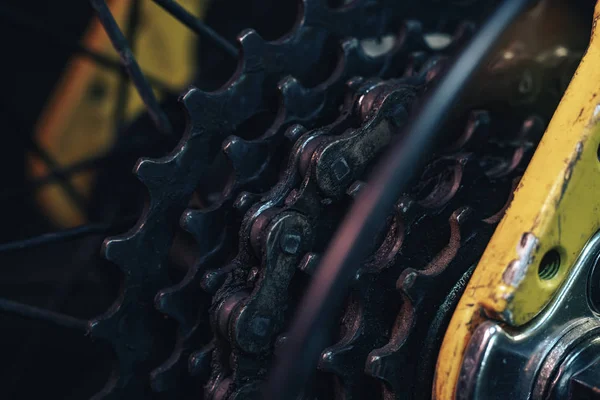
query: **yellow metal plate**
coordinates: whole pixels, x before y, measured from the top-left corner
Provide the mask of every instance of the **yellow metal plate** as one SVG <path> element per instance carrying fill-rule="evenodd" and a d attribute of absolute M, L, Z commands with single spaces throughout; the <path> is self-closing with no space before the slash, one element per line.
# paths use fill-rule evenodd
<path fill-rule="evenodd" d="M 459 370 L 466 345 L 476 327 L 485 319 L 499 319 L 516 326 L 526 323 L 538 314 L 549 301 L 568 274 L 585 243 L 600 227 L 600 163 L 598 157 L 598 149 L 600 142 L 600 41 L 596 27 L 600 14 L 600 2 L 596 7 L 591 41 L 587 52 L 568 88 L 524 176 L 515 192 L 515 197 L 490 242 L 459 303 L 448 328 L 438 359 L 434 389 L 434 399 L 450 399 L 454 397 Z M 560 265 L 557 271 L 540 273 L 540 261 L 552 249 L 560 255 Z"/>
<path fill-rule="evenodd" d="M 118 74 L 101 66 L 82 56 L 75 56 L 68 65 L 63 76 L 46 107 L 36 127 L 35 140 L 62 166 L 69 166 L 93 156 L 101 155 L 111 147 L 115 138 L 114 118 L 120 78 Z M 136 57 L 143 71 L 160 79 L 176 91 L 180 90 L 189 83 L 194 72 L 196 35 L 151 1 L 141 1 L 140 24 L 134 47 Z M 37 198 L 41 208 L 55 224 L 65 227 L 78 225 L 85 222 L 86 218 L 77 208 L 59 185 L 53 183 L 38 191 Z M 85 46 L 117 61 L 118 57 L 100 23 L 94 18 L 83 40 Z M 131 8 L 133 0 L 113 0 L 108 3 L 118 23 L 123 29 Z M 93 173 L 85 172 L 73 176 L 72 183 L 83 196 L 88 196 L 93 182 Z M 128 106 L 125 119 L 130 120 L 142 110 L 144 106 L 134 87 L 130 84 Z M 33 178 L 46 176 L 49 171 L 47 166 L 36 157 L 30 156 L 30 173 Z M 178 2 L 196 16 L 202 17 L 205 0 L 182 0 Z"/>

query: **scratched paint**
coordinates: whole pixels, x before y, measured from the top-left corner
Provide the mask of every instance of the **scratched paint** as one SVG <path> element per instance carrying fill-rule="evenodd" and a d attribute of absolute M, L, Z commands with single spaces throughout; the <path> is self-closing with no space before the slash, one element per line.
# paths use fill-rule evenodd
<path fill-rule="evenodd" d="M 458 305 L 448 328 L 438 359 L 433 395 L 435 399 L 450 399 L 454 397 L 457 380 L 466 345 L 477 326 L 488 318 L 499 319 L 510 325 L 519 326 L 533 319 L 547 304 L 566 277 L 588 238 L 600 229 L 600 163 L 598 159 L 598 149 L 600 142 L 600 103 L 597 98 L 600 91 L 600 41 L 596 38 L 600 33 L 594 29 L 589 48 L 566 92 L 528 168 L 515 193 L 513 201 L 499 225 L 475 271 Z M 557 250 L 560 256 L 560 266 L 556 275 L 549 279 L 541 279 L 538 270 L 543 257 L 549 250 Z M 600 3 L 595 7 L 594 28 L 600 16 Z"/>

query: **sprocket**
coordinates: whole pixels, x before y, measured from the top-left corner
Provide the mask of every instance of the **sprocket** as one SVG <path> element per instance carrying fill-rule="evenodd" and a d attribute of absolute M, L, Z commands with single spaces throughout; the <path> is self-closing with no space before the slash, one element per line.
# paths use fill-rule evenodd
<path fill-rule="evenodd" d="M 213 400 L 257 398 L 259 387 L 282 340 L 297 298 L 373 161 L 398 135 L 409 114 L 448 61 L 467 39 L 495 1 L 435 3 L 436 12 L 431 14 L 429 2 L 358 0 L 333 8 L 323 0 L 304 0 L 294 29 L 278 41 L 266 42 L 252 29 L 238 36 L 241 55 L 236 73 L 221 89 L 211 93 L 192 88 L 180 99 L 188 117 L 188 128 L 178 147 L 164 159 L 140 159 L 134 171 L 150 192 L 148 205 L 136 227 L 124 235 L 105 240 L 104 257 L 118 265 L 126 276 L 122 293 L 110 310 L 90 323 L 91 336 L 110 341 L 118 357 L 118 369 L 99 396 L 115 398 L 147 398 L 151 390 L 179 397 L 186 388 L 199 386 L 207 380 L 204 397 Z M 467 276 L 509 200 L 514 183 L 527 164 L 560 92 L 540 106 L 541 91 L 519 89 L 531 65 L 546 71 L 536 89 L 567 75 L 565 60 L 541 60 L 527 48 L 511 61 L 502 59 L 490 67 L 476 96 L 457 111 L 445 146 L 438 149 L 409 193 L 399 199 L 396 211 L 373 244 L 376 250 L 357 276 L 331 346 L 323 352 L 318 380 L 326 382 L 333 374 L 336 385 L 316 385 L 314 396 L 359 399 L 374 388 L 386 398 L 404 398 L 428 386 L 431 363 L 447 313 L 435 314 L 438 307 L 451 309 L 451 294 Z M 196 260 L 180 282 L 172 284 L 167 261 L 179 223 L 196 240 Z M 164 315 L 177 322 L 178 332 L 172 355 L 158 367 L 152 347 L 167 339 Z M 394 47 L 378 56 L 368 56 L 361 40 L 394 37 Z M 276 117 L 268 130 L 256 132 L 245 124 L 259 114 L 272 111 L 278 97 Z M 438 49 L 429 44 L 426 32 L 453 34 L 450 44 Z M 316 66 L 330 63 L 336 66 L 326 78 Z M 421 377 L 404 367 L 412 362 L 425 371 Z M 430 356 L 420 364 L 416 358 L 421 347 Z"/>

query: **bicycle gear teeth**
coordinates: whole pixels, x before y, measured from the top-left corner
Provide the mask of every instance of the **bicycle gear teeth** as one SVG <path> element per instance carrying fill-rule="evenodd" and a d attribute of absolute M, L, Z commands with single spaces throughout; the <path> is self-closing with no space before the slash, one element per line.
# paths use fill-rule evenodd
<path fill-rule="evenodd" d="M 188 129 L 178 147 L 165 159 L 140 159 L 134 171 L 147 188 L 150 202 L 138 224 L 126 235 L 106 239 L 103 251 L 106 258 L 119 266 L 125 276 L 122 292 L 111 308 L 90 323 L 91 336 L 110 341 L 118 359 L 118 368 L 98 397 L 147 398 L 150 389 L 175 395 L 186 385 L 196 385 L 198 375 L 209 380 L 206 391 L 209 398 L 245 397 L 255 393 L 266 371 L 274 344 L 282 341 L 286 320 L 291 312 L 286 293 L 297 267 L 309 275 L 351 196 L 360 189 L 363 171 L 391 138 L 389 129 L 380 124 L 402 125 L 415 96 L 473 31 L 475 25 L 458 21 L 478 20 L 498 1 L 450 2 L 441 5 L 435 2 L 440 17 L 432 17 L 426 2 L 386 0 L 379 2 L 357 0 L 334 9 L 323 0 L 305 0 L 294 29 L 282 39 L 269 43 L 249 29 L 238 36 L 241 55 L 236 73 L 224 87 L 211 94 L 192 88 L 180 100 L 189 117 Z M 494 223 L 480 215 L 479 204 L 450 206 L 459 197 L 460 190 L 440 200 L 440 194 L 431 193 L 432 206 L 423 199 L 410 219 L 401 206 L 380 239 L 378 252 L 352 292 L 363 294 L 381 280 L 373 271 L 391 271 L 402 255 L 409 233 L 414 231 L 421 218 L 435 216 L 446 223 L 456 210 L 451 240 L 468 246 Z M 472 152 L 480 145 L 492 153 L 475 159 L 487 172 L 485 179 L 509 182 L 527 161 L 537 139 L 529 136 L 541 122 L 534 117 L 511 142 L 499 140 L 491 147 L 477 130 L 487 124 L 476 117 L 443 157 Z M 181 227 L 197 240 L 199 257 L 180 282 L 173 286 L 167 270 L 169 250 L 181 219 Z M 218 200 L 201 209 L 185 209 L 212 168 L 229 163 L 232 173 Z M 155 363 L 154 345 L 164 341 L 164 314 L 178 323 L 176 343 L 170 357 L 148 375 L 149 364 Z M 366 359 L 368 351 L 404 337 L 389 333 L 381 323 L 372 323 L 375 333 L 356 337 L 358 359 Z M 322 362 L 322 369 L 337 373 L 347 397 L 358 391 L 360 363 L 345 367 L 335 360 Z M 278 111 L 272 126 L 260 136 L 239 131 L 245 121 L 272 109 L 270 102 L 279 95 Z M 360 41 L 393 34 L 395 46 L 381 56 L 367 56 Z M 430 48 L 423 32 L 455 32 L 451 44 L 440 50 Z M 332 56 L 333 43 L 338 43 L 337 65 L 329 77 L 321 78 L 316 67 Z M 375 321 L 381 298 L 366 299 L 365 321 Z M 439 275 L 450 269 L 453 260 L 463 257 L 457 253 L 439 253 L 446 266 L 434 268 Z M 274 284 L 278 308 L 266 317 L 268 301 L 264 298 Z M 343 343 L 351 343 L 351 339 L 340 337 L 340 343 L 328 350 L 334 358 L 341 359 Z M 290 163 L 277 183 L 279 165 L 290 153 Z M 384 380 L 391 379 L 377 368 L 367 366 L 367 372 Z M 509 98 L 502 90 L 495 92 L 491 81 L 490 97 Z M 404 294 L 404 304 L 420 304 L 418 298 Z M 382 353 L 378 359 L 393 359 L 397 351 Z M 415 282 L 428 281 L 430 274 L 416 274 Z M 349 312 L 344 323 L 360 317 Z M 377 77 L 384 80 L 358 79 L 354 76 Z M 212 326 L 217 336 L 211 339 L 208 326 Z M 444 174 L 426 179 L 447 180 Z M 531 93 L 520 103 L 533 101 Z M 359 98 L 368 99 L 361 108 Z M 411 203 L 420 203 L 408 194 Z M 280 282 L 270 275 L 283 276 Z"/>

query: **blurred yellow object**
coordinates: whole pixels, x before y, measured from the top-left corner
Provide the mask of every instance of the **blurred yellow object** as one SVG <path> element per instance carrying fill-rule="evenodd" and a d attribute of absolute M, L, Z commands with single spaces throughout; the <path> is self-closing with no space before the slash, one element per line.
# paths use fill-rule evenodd
<path fill-rule="evenodd" d="M 108 151 L 115 140 L 116 133 L 115 118 L 120 81 L 119 73 L 97 64 L 85 56 L 75 55 L 68 64 L 37 124 L 34 139 L 63 168 L 93 157 L 99 156 Z M 196 35 L 151 1 L 141 1 L 139 23 L 133 46 L 135 56 L 143 72 L 159 79 L 175 91 L 180 90 L 191 81 L 195 68 L 195 48 L 197 40 Z M 54 224 L 63 227 L 75 226 L 86 222 L 86 216 L 58 183 L 39 188 L 36 198 L 41 208 Z M 84 46 L 94 51 L 118 60 L 118 56 L 98 20 L 94 17 L 83 39 Z M 116 20 L 123 31 L 135 0 L 108 0 L 108 4 Z M 71 183 L 84 198 L 89 197 L 95 175 L 88 170 L 71 176 Z M 127 122 L 143 110 L 143 103 L 130 83 L 128 89 L 128 104 L 123 116 Z M 50 171 L 49 166 L 32 154 L 29 158 L 31 178 L 46 177 Z M 197 17 L 202 18 L 206 0 L 180 0 L 180 4 Z"/>

